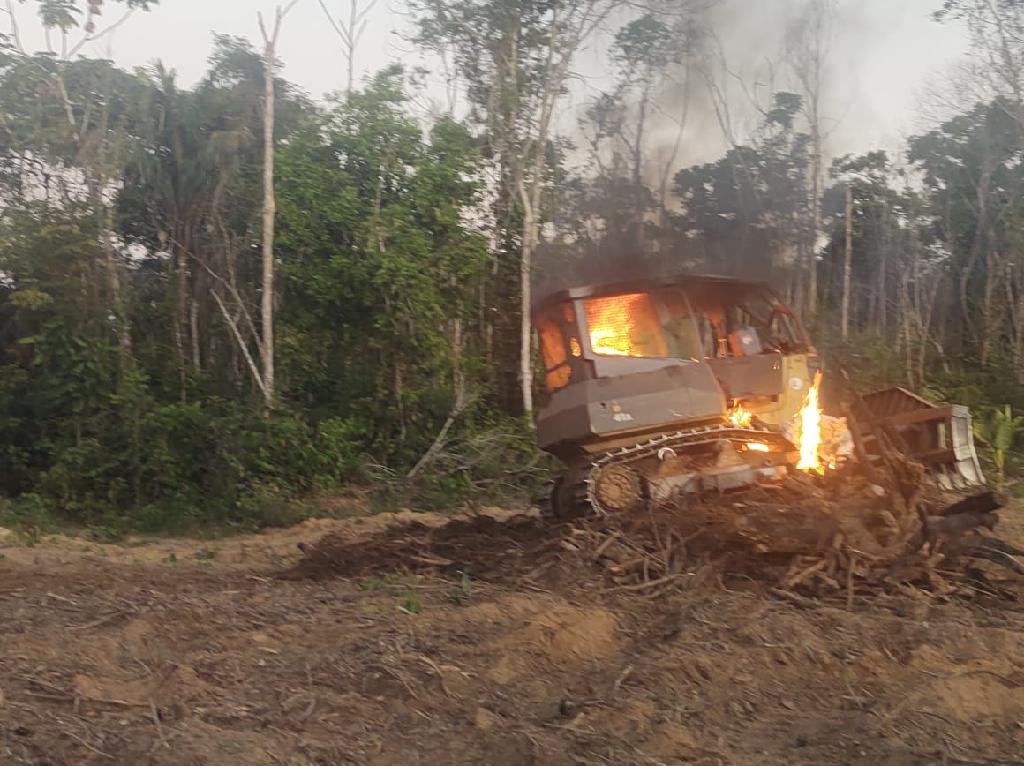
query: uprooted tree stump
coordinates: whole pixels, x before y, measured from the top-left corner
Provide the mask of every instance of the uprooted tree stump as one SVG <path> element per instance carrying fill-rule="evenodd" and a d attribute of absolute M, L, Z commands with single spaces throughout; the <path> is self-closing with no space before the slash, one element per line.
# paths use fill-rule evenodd
<path fill-rule="evenodd" d="M 857 587 L 925 588 L 938 593 L 950 593 L 949 578 L 963 575 L 974 561 L 985 560 L 1024 575 L 1024 566 L 1015 558 L 1024 552 L 994 536 L 1002 498 L 986 489 L 967 497 L 953 497 L 928 484 L 923 466 L 909 459 L 899 432 L 872 416 L 841 365 L 839 373 L 852 403 L 846 414 L 852 433 L 871 432 L 877 451 L 870 456 L 858 442 L 857 459 L 822 477 L 793 473 L 782 485 L 758 487 L 732 496 L 680 498 L 677 503 L 633 516 L 587 520 L 578 533 L 593 542 L 593 559 L 606 569 L 616 586 L 636 589 L 676 582 L 684 573 L 682 562 L 718 560 L 731 570 L 776 580 L 782 594 L 795 589 L 821 595 L 845 590 L 850 603 Z M 708 567 L 698 564 L 696 572 Z"/>
<path fill-rule="evenodd" d="M 717 562 L 721 571 L 750 575 L 772 582 L 781 589 L 819 596 L 846 591 L 851 599 L 857 588 L 914 588 L 944 594 L 953 589 L 949 581 L 965 573 L 972 562 L 983 559 L 1024 575 L 1024 567 L 1014 556 L 1024 556 L 1024 552 L 993 535 L 1002 498 L 987 489 L 965 498 L 953 498 L 925 486 L 921 468 L 906 460 L 893 460 L 890 485 L 885 488 L 851 472 L 838 489 L 832 481 L 796 475 L 780 485 L 763 487 L 733 495 L 683 499 L 676 503 L 636 514 L 585 520 L 574 537 L 608 575 L 614 587 L 631 590 L 658 589 L 705 571 L 708 563 Z"/>

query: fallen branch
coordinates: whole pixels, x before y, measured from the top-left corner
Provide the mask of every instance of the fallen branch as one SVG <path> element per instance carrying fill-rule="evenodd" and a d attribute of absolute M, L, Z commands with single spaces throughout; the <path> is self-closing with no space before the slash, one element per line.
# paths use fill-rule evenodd
<path fill-rule="evenodd" d="M 1005 502 L 994 491 L 985 491 L 963 499 L 933 513 L 942 517 L 962 514 L 985 514 L 1002 508 Z"/>
<path fill-rule="evenodd" d="M 653 580 L 645 582 L 618 586 L 609 589 L 607 592 L 634 592 L 641 591 L 656 587 L 676 580 L 682 575 L 674 574 L 669 575 Z"/>
<path fill-rule="evenodd" d="M 622 535 L 617 530 L 607 537 L 595 550 L 592 555 L 592 559 L 596 561 L 601 558 L 601 557 L 612 544 Z"/>
<path fill-rule="evenodd" d="M 211 293 L 221 312 L 223 317 L 229 328 L 243 356 L 256 384 L 262 394 L 266 396 L 266 388 L 262 376 L 253 359 L 248 347 L 241 334 L 238 328 L 237 323 L 230 315 L 216 290 L 212 290 Z"/>
<path fill-rule="evenodd" d="M 821 604 L 814 600 L 781 588 L 772 588 L 770 593 L 803 608 L 818 608 Z"/>
<path fill-rule="evenodd" d="M 152 697 L 149 702 L 151 716 L 157 731 L 160 741 L 166 749 L 170 749 L 170 745 L 166 739 L 160 719 L 158 710 Z"/>
<path fill-rule="evenodd" d="M 442 690 L 448 698 L 452 698 L 454 696 L 448 687 L 445 680 L 443 672 L 436 662 L 425 655 L 419 654 L 414 655 L 414 656 L 433 670 L 436 674 L 439 680 Z"/>
<path fill-rule="evenodd" d="M 444 444 L 448 433 L 451 428 L 464 409 L 464 405 L 460 404 L 453 409 L 447 418 L 436 438 L 428 449 L 409 472 L 406 477 L 407 481 L 415 478 L 425 466 L 429 465 L 433 460 Z"/>
<path fill-rule="evenodd" d="M 455 401 L 452 409 L 434 441 L 425 453 L 407 474 L 406 479 L 411 480 L 417 476 L 422 470 L 434 460 L 444 445 L 451 427 L 473 401 L 472 397 L 466 398 L 461 372 L 457 369 L 455 384 Z"/>
<path fill-rule="evenodd" d="M 106 759 L 115 760 L 114 756 L 93 746 L 83 739 L 69 731 L 65 730 L 65 734 L 95 754 Z"/>

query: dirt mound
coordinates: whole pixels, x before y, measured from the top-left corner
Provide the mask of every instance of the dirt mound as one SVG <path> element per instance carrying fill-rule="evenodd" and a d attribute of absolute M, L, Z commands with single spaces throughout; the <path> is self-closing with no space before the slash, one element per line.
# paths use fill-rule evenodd
<path fill-rule="evenodd" d="M 583 609 L 558 602 L 539 610 L 523 625 L 513 629 L 487 645 L 486 650 L 496 658 L 486 674 L 486 678 L 499 685 L 508 685 L 545 667 L 556 666 L 563 668 L 582 665 L 613 656 L 621 647 L 618 622 L 613 612 L 603 609 Z"/>
<path fill-rule="evenodd" d="M 330 577 L 351 577 L 398 572 L 438 571 L 451 576 L 465 575 L 474 579 L 493 582 L 506 581 L 537 570 L 558 551 L 562 530 L 533 515 L 524 514 L 504 519 L 483 515 L 466 518 L 456 518 L 441 526 L 430 526 L 417 522 L 409 522 L 389 527 L 365 539 L 354 540 L 341 534 L 328 534 L 312 545 L 304 546 L 304 558 L 280 575 L 284 579 L 322 579 Z"/>
<path fill-rule="evenodd" d="M 973 558 L 958 558 L 961 544 L 991 543 L 1002 547 L 982 552 L 1002 557 L 1024 573 L 1024 567 L 1003 552 L 1014 549 L 999 539 L 976 534 L 995 527 L 995 510 L 1003 501 L 989 491 L 965 498 L 924 490 L 919 471 L 901 485 L 895 480 L 889 490 L 869 483 L 862 475 L 837 474 L 826 481 L 797 474 L 780 484 L 754 488 L 743 493 L 685 497 L 638 513 L 605 515 L 558 523 L 532 515 L 458 517 L 437 525 L 405 520 L 357 538 L 338 533 L 328 534 L 312 545 L 303 545 L 304 557 L 281 575 L 285 579 L 314 579 L 421 572 L 493 582 L 528 582 L 548 588 L 606 580 L 624 590 L 641 591 L 678 587 L 685 581 L 750 579 L 807 595 L 826 596 L 843 592 L 848 601 L 884 589 L 915 587 L 943 595 L 976 593 L 982 575 L 965 567 Z"/>

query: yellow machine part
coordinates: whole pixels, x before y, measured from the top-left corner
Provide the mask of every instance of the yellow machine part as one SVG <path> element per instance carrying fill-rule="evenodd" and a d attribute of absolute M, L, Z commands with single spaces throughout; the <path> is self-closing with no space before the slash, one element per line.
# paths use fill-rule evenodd
<path fill-rule="evenodd" d="M 768 401 L 747 400 L 744 404 L 758 419 L 767 424 L 782 427 L 794 418 L 806 401 L 812 382 L 812 369 L 817 369 L 816 365 L 809 365 L 807 354 L 782 355 L 783 392 L 778 398 Z"/>

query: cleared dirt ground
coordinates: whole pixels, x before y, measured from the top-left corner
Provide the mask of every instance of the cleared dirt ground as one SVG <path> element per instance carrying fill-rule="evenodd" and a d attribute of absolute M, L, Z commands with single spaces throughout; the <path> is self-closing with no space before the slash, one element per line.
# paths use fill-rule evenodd
<path fill-rule="evenodd" d="M 310 522 L 288 530 L 219 542 L 163 541 L 107 546 L 63 538 L 30 547 L 0 542 L 0 764 L 72 764 L 295 764 L 371 764 L 375 766 L 578 764 L 1024 764 L 1024 591 L 1015 581 L 968 601 L 907 595 L 820 602 L 788 600 L 771 594 L 769 583 L 698 569 L 673 591 L 613 591 L 588 562 L 570 551 L 571 531 L 502 511 L 452 524 L 428 514 Z M 311 543 L 331 533 L 335 555 L 304 557 L 296 543 Z M 1021 507 L 1002 513 L 1006 536 L 1024 542 Z"/>

